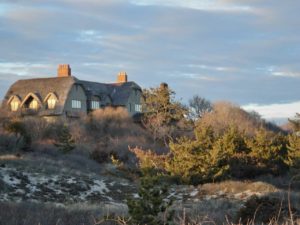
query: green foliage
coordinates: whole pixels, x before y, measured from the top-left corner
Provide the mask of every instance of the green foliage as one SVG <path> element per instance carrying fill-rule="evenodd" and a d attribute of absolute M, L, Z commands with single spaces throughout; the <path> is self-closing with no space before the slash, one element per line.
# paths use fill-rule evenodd
<path fill-rule="evenodd" d="M 300 138 L 298 135 L 294 134 L 288 136 L 289 143 L 288 147 L 288 151 L 287 162 L 291 169 L 295 169 L 300 170 Z"/>
<path fill-rule="evenodd" d="M 284 173 L 288 171 L 288 166 L 286 162 L 287 158 L 288 152 L 287 146 L 288 142 L 287 138 L 281 134 L 277 134 L 261 129 L 256 132 L 254 137 L 248 139 L 247 144 L 252 151 L 248 154 L 251 158 L 251 162 L 252 166 L 256 166 L 255 170 L 261 174 L 266 173 L 275 175 L 279 175 Z"/>
<path fill-rule="evenodd" d="M 65 125 L 64 125 L 61 130 L 60 133 L 58 140 L 55 144 L 56 147 L 58 147 L 58 149 L 64 153 L 67 153 L 71 151 L 75 148 L 75 142 L 71 134 L 70 133 L 69 128 Z"/>
<path fill-rule="evenodd" d="M 238 153 L 249 153 L 250 150 L 246 144 L 244 135 L 238 131 L 236 127 L 230 127 L 214 144 L 213 148 L 215 151 L 226 152 L 230 158 L 233 154 Z"/>
<path fill-rule="evenodd" d="M 166 164 L 166 171 L 170 173 L 171 175 L 179 177 L 183 182 L 188 183 L 196 184 L 205 182 L 210 181 L 219 180 L 226 176 L 229 168 L 225 162 L 230 156 L 228 151 L 224 151 L 220 148 L 214 146 L 215 137 L 211 132 L 211 127 L 206 128 L 204 127 L 196 131 L 196 140 L 191 140 L 188 138 L 182 138 L 178 139 L 176 143 L 171 141 L 170 146 L 171 156 Z"/>
<path fill-rule="evenodd" d="M 167 155 L 159 156 L 152 152 L 143 152 L 145 151 L 134 152 L 140 161 L 140 165 L 145 165 L 149 168 L 159 169 L 174 177 L 179 179 L 182 183 L 195 184 L 223 180 L 229 178 L 240 178 L 238 179 L 252 178 L 264 174 L 280 175 L 288 171 L 288 165 L 298 166 L 299 154 L 299 140 L 295 137 L 290 137 L 290 143 L 288 151 L 288 140 L 286 136 L 261 129 L 253 137 L 249 137 L 244 133 L 239 131 L 235 126 L 231 126 L 220 134 L 214 132 L 211 126 L 198 126 L 195 130 L 195 134 L 194 138 L 182 137 L 170 142 L 169 147 L 171 152 Z"/>
<path fill-rule="evenodd" d="M 143 113 L 142 122 L 147 129 L 152 133 L 154 141 L 158 140 L 163 141 L 166 146 L 168 145 L 169 141 L 173 139 L 176 134 L 176 132 L 179 128 L 179 122 L 184 119 L 184 116 L 187 110 L 180 103 L 174 100 L 174 92 L 169 88 L 167 84 L 161 84 L 161 86 L 157 88 L 153 88 L 147 89 L 143 91 L 144 95 L 143 104 Z"/>
<path fill-rule="evenodd" d="M 138 224 L 156 225 L 163 224 L 169 224 L 168 221 L 170 221 L 172 216 L 172 212 L 167 212 L 168 207 L 171 205 L 172 201 L 166 200 L 168 189 L 166 185 L 161 185 L 161 179 L 157 176 L 152 176 L 148 174 L 141 178 L 140 182 L 140 186 L 138 192 L 139 198 L 135 199 L 130 197 L 127 201 L 127 204 L 129 209 L 129 213 L 132 218 L 131 223 L 135 225 Z"/>

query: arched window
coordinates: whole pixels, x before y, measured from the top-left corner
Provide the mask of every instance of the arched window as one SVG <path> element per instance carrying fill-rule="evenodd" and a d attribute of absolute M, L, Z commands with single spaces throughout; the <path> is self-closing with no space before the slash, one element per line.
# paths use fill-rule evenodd
<path fill-rule="evenodd" d="M 40 100 L 37 95 L 33 94 L 34 93 L 29 93 L 25 98 L 22 103 L 21 106 L 26 109 L 27 107 L 27 109 L 38 110 L 39 108 L 42 104 Z"/>
<path fill-rule="evenodd" d="M 54 109 L 55 108 L 56 100 L 57 99 L 51 98 L 50 97 L 47 101 L 47 108 L 50 109 Z"/>
<path fill-rule="evenodd" d="M 11 111 L 17 111 L 19 107 L 19 102 L 17 101 L 13 101 L 10 103 L 11 109 Z"/>
<path fill-rule="evenodd" d="M 24 105 L 26 109 L 27 108 L 35 110 L 39 109 L 38 108 L 38 103 L 36 99 L 34 99 L 31 95 L 27 100 Z"/>
<path fill-rule="evenodd" d="M 13 96 L 9 99 L 8 103 L 10 107 L 10 110 L 14 112 L 18 111 L 19 108 L 21 103 L 20 98 L 17 96 Z"/>
<path fill-rule="evenodd" d="M 46 108 L 49 109 L 54 109 L 58 100 L 57 96 L 53 93 L 49 93 L 46 97 L 44 101 L 45 103 L 46 101 Z"/>
<path fill-rule="evenodd" d="M 30 102 L 29 107 L 31 109 L 38 109 L 38 102 L 34 99 Z"/>

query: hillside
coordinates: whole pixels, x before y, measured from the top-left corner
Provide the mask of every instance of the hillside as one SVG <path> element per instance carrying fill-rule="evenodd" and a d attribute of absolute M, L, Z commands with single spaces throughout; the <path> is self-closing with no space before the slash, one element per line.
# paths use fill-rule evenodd
<path fill-rule="evenodd" d="M 1 120 L 0 163 L 0 224 L 7 225 L 18 224 L 65 225 L 84 224 L 88 225 L 105 224 L 138 224 L 130 201 L 137 205 L 136 211 L 140 204 L 148 204 L 152 201 L 170 203 L 163 213 L 156 213 L 154 225 L 166 220 L 164 214 L 171 214 L 170 224 L 202 224 L 206 223 L 225 224 L 250 224 L 250 222 L 271 224 L 299 222 L 300 208 L 300 185 L 297 173 L 296 155 L 289 149 L 297 145 L 299 138 L 275 131 L 257 119 L 253 122 L 251 117 L 230 104 L 223 112 L 230 117 L 232 108 L 235 114 L 242 113 L 238 120 L 220 125 L 221 119 L 218 113 L 218 123 L 212 118 L 218 111 L 204 117 L 196 123 L 177 121 L 173 118 L 165 129 L 172 129 L 174 137 L 180 137 L 175 141 L 161 136 L 153 137 L 151 128 L 133 122 L 122 109 L 108 109 L 97 111 L 85 118 L 79 120 L 48 122 L 40 118 L 6 119 Z M 248 133 L 233 128 L 232 123 L 241 123 L 246 121 L 243 125 L 248 129 Z M 142 211 L 141 220 L 147 218 L 147 211 Z M 159 181 L 153 186 L 146 182 L 153 180 Z M 155 190 L 162 194 L 155 196 Z M 262 125 L 266 126 L 261 130 Z"/>

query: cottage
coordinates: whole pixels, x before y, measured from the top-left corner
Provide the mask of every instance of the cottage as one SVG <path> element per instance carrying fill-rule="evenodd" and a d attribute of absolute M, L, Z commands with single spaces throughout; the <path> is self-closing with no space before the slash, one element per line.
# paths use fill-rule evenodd
<path fill-rule="evenodd" d="M 12 85 L 7 92 L 2 103 L 2 109 L 13 115 L 27 116 L 28 115 L 36 115 L 44 117 L 79 117 L 97 109 L 109 106 L 126 108 L 129 114 L 133 117 L 141 113 L 141 103 L 142 91 L 141 87 L 134 82 L 129 82 L 126 72 L 119 72 L 116 83 L 102 83 L 80 80 L 71 75 L 71 69 L 69 65 L 64 64 L 58 66 L 57 77 L 19 80 Z"/>

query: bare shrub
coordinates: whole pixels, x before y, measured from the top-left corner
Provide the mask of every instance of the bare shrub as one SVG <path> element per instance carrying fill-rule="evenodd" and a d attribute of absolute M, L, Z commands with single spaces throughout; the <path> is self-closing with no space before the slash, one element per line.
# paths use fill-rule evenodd
<path fill-rule="evenodd" d="M 142 169 L 148 169 L 153 168 L 159 170 L 164 170 L 165 166 L 165 161 L 166 161 L 168 156 L 166 155 L 159 155 L 150 150 L 144 150 L 137 147 L 133 148 L 131 148 L 130 151 L 135 154 L 139 161 L 139 167 Z"/>
<path fill-rule="evenodd" d="M 71 124 L 71 130 L 76 130 L 78 137 L 75 136 L 75 141 L 80 140 L 80 142 L 88 143 L 91 148 L 90 154 L 92 158 L 99 162 L 104 162 L 108 160 L 110 161 L 110 156 L 113 154 L 122 161 L 133 165 L 135 162 L 133 155 L 128 149 L 129 146 L 133 147 L 138 145 L 144 148 L 155 148 L 150 135 L 140 125 L 135 123 L 124 108 L 114 108 L 106 107 L 106 108 L 94 111 L 89 115 L 81 120 Z"/>
<path fill-rule="evenodd" d="M 0 152 L 15 152 L 19 151 L 22 147 L 24 145 L 23 140 L 20 136 L 6 132 L 0 129 Z"/>
<path fill-rule="evenodd" d="M 217 134 L 222 134 L 228 127 L 233 126 L 237 127 L 240 132 L 245 132 L 245 134 L 249 136 L 253 136 L 258 128 L 262 128 L 280 131 L 280 129 L 274 125 L 267 123 L 256 113 L 249 113 L 242 109 L 237 105 L 227 102 L 218 102 L 213 105 L 213 111 L 204 114 L 199 122 L 198 126 L 211 126 Z"/>
<path fill-rule="evenodd" d="M 239 211 L 237 215 L 237 221 L 241 221 L 244 224 L 251 222 L 276 223 L 279 221 L 283 224 L 283 221 L 288 221 L 289 215 L 289 209 L 286 201 L 277 197 L 264 196 L 262 197 L 252 196 Z M 292 208 L 293 213 L 297 213 L 297 210 L 294 208 Z"/>

